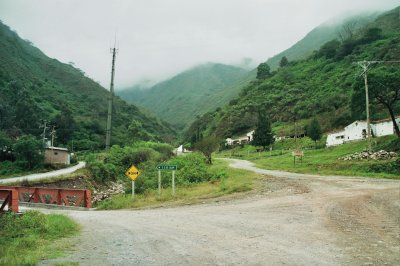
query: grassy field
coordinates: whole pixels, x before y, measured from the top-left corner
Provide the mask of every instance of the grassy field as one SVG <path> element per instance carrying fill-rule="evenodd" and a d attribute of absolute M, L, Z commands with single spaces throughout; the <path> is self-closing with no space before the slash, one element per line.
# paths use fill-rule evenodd
<path fill-rule="evenodd" d="M 58 241 L 62 238 L 73 235 L 79 231 L 78 225 L 69 218 L 63 215 L 55 214 L 45 215 L 35 211 L 30 211 L 23 214 L 16 215 L 11 213 L 0 216 L 0 265 L 36 265 L 42 259 L 53 258 L 61 256 L 64 249 L 68 247 L 67 241 Z"/>
<path fill-rule="evenodd" d="M 400 179 L 400 171 L 396 173 L 394 161 L 355 160 L 349 161 L 338 160 L 339 157 L 363 151 L 367 146 L 367 141 L 360 141 L 329 148 L 315 149 L 308 149 L 304 150 L 304 156 L 302 162 L 297 158 L 295 166 L 291 150 L 277 150 L 262 152 L 256 152 L 255 148 L 251 146 L 246 146 L 242 148 L 236 148 L 232 150 L 226 150 L 218 154 L 217 156 L 244 159 L 249 160 L 255 163 L 258 167 L 267 169 L 278 170 L 301 173 L 308 173 L 326 175 L 364 176 L 368 177 L 387 178 Z M 391 141 L 393 137 L 375 139 L 377 145 Z"/>
<path fill-rule="evenodd" d="M 170 205 L 188 204 L 200 202 L 206 199 L 213 198 L 238 192 L 243 192 L 252 190 L 255 186 L 258 175 L 248 171 L 229 168 L 227 162 L 222 160 L 214 160 L 214 163 L 209 170 L 217 172 L 221 175 L 221 179 L 217 181 L 206 182 L 195 184 L 188 186 L 182 186 L 176 187 L 175 196 L 172 196 L 171 188 L 162 189 L 161 196 L 160 198 L 157 190 L 147 190 L 144 194 L 136 195 L 133 201 L 131 195 L 119 195 L 102 202 L 98 207 L 98 209 L 111 209 L 134 208 L 140 208 Z"/>

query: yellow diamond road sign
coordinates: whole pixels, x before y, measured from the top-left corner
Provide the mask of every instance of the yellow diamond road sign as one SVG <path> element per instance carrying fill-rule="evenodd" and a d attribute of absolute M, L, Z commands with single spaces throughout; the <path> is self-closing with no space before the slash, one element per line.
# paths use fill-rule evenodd
<path fill-rule="evenodd" d="M 139 170 L 133 165 L 126 171 L 125 175 L 129 177 L 132 181 L 135 181 L 136 179 L 140 174 Z"/>

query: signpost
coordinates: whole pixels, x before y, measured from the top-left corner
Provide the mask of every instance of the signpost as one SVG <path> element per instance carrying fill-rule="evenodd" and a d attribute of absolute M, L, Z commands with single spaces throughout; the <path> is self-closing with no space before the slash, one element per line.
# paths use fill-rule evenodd
<path fill-rule="evenodd" d="M 304 155 L 304 151 L 298 150 L 295 151 L 294 152 L 293 150 L 292 155 L 294 159 L 294 168 L 296 164 L 296 157 L 300 157 L 300 161 L 302 164 L 302 160 Z"/>
<path fill-rule="evenodd" d="M 125 175 L 131 179 L 132 181 L 132 198 L 134 198 L 135 182 L 135 181 L 140 174 L 139 170 L 133 165 L 125 172 Z"/>
<path fill-rule="evenodd" d="M 172 171 L 172 195 L 175 195 L 175 171 L 177 170 L 177 166 L 175 165 L 159 165 L 157 166 L 158 174 L 158 192 L 159 198 L 161 195 L 161 171 Z"/>

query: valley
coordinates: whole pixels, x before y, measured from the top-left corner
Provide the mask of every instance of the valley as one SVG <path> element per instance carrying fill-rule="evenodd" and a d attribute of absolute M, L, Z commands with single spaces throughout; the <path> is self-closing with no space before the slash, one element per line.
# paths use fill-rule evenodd
<path fill-rule="evenodd" d="M 366 10 L 359 7 L 352 12 L 335 2 L 339 16 L 331 19 L 310 8 L 297 12 L 298 7 L 292 3 L 289 9 L 271 13 L 267 1 L 237 9 L 240 1 L 221 7 L 219 2 L 205 4 L 207 0 L 188 6 L 185 1 L 154 4 L 124 1 L 106 4 L 90 0 L 78 8 L 71 2 L 61 0 L 58 4 L 73 12 L 62 12 L 39 0 L 37 7 L 49 7 L 48 12 L 35 12 L 36 5 L 27 10 L 44 20 L 39 26 L 33 15 L 22 16 L 19 4 L 6 0 L 0 6 L 0 11 L 7 19 L 0 21 L 0 265 L 338 265 L 399 265 L 400 241 L 400 33 L 400 6 L 392 4 Z M 109 34 L 114 22 L 121 27 L 121 38 L 113 31 L 112 59 L 103 57 L 106 52 L 104 35 Z M 308 19 L 281 21 L 275 14 L 289 14 L 292 10 Z M 276 52 L 277 39 L 288 39 L 296 32 L 298 39 Z M 110 90 L 103 84 L 111 68 Z M 70 56 L 79 56 L 79 62 L 65 61 Z M 70 44 L 79 45 L 79 53 L 74 52 Z M 48 20 L 53 14 L 65 19 Z M 87 6 L 96 12 L 82 12 Z M 105 13 L 112 18 L 105 25 Z M 27 36 L 49 41 L 28 40 Z M 257 5 L 264 7 L 261 17 Z M 58 52 L 64 56 L 52 58 Z"/>

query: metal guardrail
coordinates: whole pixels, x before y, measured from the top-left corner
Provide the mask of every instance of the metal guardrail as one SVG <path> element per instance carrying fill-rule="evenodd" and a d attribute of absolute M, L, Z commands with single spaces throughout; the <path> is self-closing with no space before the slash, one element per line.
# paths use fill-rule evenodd
<path fill-rule="evenodd" d="M 77 207 L 91 208 L 91 190 L 75 189 L 47 188 L 31 187 L 16 187 L 0 186 L 0 191 L 14 191 L 12 196 L 14 200 L 11 205 L 16 204 L 18 212 L 18 202 L 26 202 L 33 203 L 50 204 Z M 9 198 L 5 195 L 8 193 L 4 192 L 0 194 L 0 199 L 8 199 L 3 202 L 3 205 L 9 204 Z"/>

